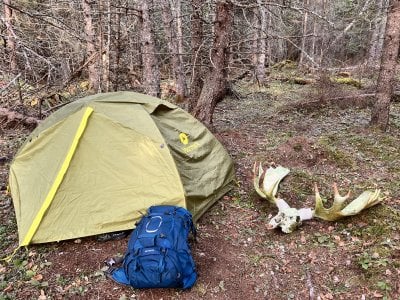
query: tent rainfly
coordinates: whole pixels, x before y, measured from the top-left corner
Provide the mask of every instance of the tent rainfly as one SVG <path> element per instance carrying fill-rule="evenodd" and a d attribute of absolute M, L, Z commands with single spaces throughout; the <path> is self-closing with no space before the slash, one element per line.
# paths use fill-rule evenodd
<path fill-rule="evenodd" d="M 67 105 L 51 115 L 34 130 L 16 155 L 11 165 L 9 182 L 17 220 L 20 246 L 36 243 L 43 243 L 130 229 L 150 205 L 176 205 L 189 209 L 196 220 L 218 199 L 230 189 L 234 176 L 233 163 L 226 151 L 214 136 L 198 121 L 185 111 L 165 101 L 145 95 L 131 92 L 114 92 L 86 97 Z"/>

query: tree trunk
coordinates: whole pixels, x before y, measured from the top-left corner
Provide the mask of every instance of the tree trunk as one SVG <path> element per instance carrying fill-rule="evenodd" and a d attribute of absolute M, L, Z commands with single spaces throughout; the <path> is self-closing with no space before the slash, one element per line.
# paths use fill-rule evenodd
<path fill-rule="evenodd" d="M 160 97 L 161 93 L 160 86 L 160 74 L 158 60 L 156 54 L 156 50 L 150 15 L 149 12 L 148 0 L 141 0 L 139 3 L 141 10 L 141 46 L 143 67 L 142 76 L 142 83 L 146 94 L 157 97 Z"/>
<path fill-rule="evenodd" d="M 261 0 L 257 0 L 257 3 L 260 16 L 260 27 L 258 28 L 259 32 L 258 36 L 259 36 L 260 40 L 259 40 L 257 52 L 258 52 L 257 58 L 256 73 L 255 71 L 257 83 L 260 87 L 265 85 L 265 69 L 266 47 L 266 32 L 267 22 L 265 8 L 263 5 Z"/>
<path fill-rule="evenodd" d="M 385 31 L 387 19 L 387 0 L 376 0 L 377 10 L 377 15 L 374 22 L 374 29 L 372 33 L 371 40 L 371 46 L 369 50 L 369 56 L 368 61 L 370 66 L 376 66 L 379 64 L 381 57 Z"/>
<path fill-rule="evenodd" d="M 227 82 L 229 50 L 229 43 L 232 35 L 233 17 L 233 6 L 229 3 L 218 1 L 216 5 L 216 18 L 214 28 L 215 35 L 211 54 L 212 64 L 212 68 L 207 76 L 194 112 L 194 115 L 207 126 L 212 126 L 212 119 L 214 110 L 217 103 L 223 99 L 227 91 Z"/>
<path fill-rule="evenodd" d="M 304 12 L 303 19 L 302 35 L 301 42 L 300 57 L 299 61 L 299 65 L 304 65 L 305 56 L 304 54 L 306 51 L 305 46 L 306 48 L 306 37 L 308 30 L 308 12 L 307 10 Z M 309 9 L 309 5 L 308 1 L 310 0 L 304 0 L 303 4 L 305 8 Z"/>
<path fill-rule="evenodd" d="M 107 39 L 106 43 L 105 52 L 102 57 L 103 63 L 103 86 L 104 92 L 109 92 L 111 88 L 110 75 L 111 61 L 110 63 L 111 47 L 111 36 L 112 28 L 111 7 L 111 0 L 108 0 L 107 7 Z"/>
<path fill-rule="evenodd" d="M 173 10 L 169 2 L 170 1 L 162 0 L 160 2 L 162 10 L 162 17 L 164 25 L 164 29 L 167 37 L 167 43 L 170 54 L 170 62 L 172 63 L 172 67 L 174 75 L 174 79 L 176 87 L 176 102 L 182 102 L 186 97 L 186 85 L 183 67 L 181 55 L 182 53 L 179 52 L 179 38 L 176 34 L 177 30 L 177 23 L 174 19 Z"/>
<path fill-rule="evenodd" d="M 258 60 L 259 43 L 260 35 L 259 37 L 260 32 L 258 28 L 260 27 L 259 17 L 257 8 L 253 8 L 252 11 L 253 16 L 252 17 L 252 37 L 253 39 L 251 48 L 252 52 L 251 57 L 252 66 L 254 67 L 254 81 L 256 81 L 256 68 Z"/>
<path fill-rule="evenodd" d="M 376 100 L 372 112 L 371 125 L 376 127 L 383 131 L 386 131 L 389 121 L 390 101 L 393 90 L 393 81 L 395 73 L 397 57 L 399 52 L 400 34 L 400 0 L 391 0 L 389 9 L 384 41 L 383 47 L 382 51 L 383 51 L 380 70 L 378 78 Z"/>
<path fill-rule="evenodd" d="M 96 36 L 95 31 L 93 25 L 92 13 L 92 9 L 89 0 L 82 0 L 82 4 L 84 15 L 85 24 L 84 28 L 86 43 L 86 47 L 87 57 L 92 57 L 96 52 L 95 38 Z M 88 65 L 88 70 L 89 88 L 97 92 L 99 89 L 99 85 L 100 77 L 98 69 L 98 59 L 92 59 Z"/>
<path fill-rule="evenodd" d="M 16 53 L 16 46 L 15 35 L 13 29 L 13 12 L 10 6 L 11 2 L 11 0 L 3 0 L 4 6 L 4 15 L 5 23 L 7 31 L 7 37 L 6 48 L 8 52 L 9 56 L 9 68 L 12 74 L 16 75 L 18 69 Z"/>
<path fill-rule="evenodd" d="M 183 67 L 183 62 L 182 55 L 184 51 L 183 44 L 183 40 L 182 25 L 182 21 L 181 0 L 176 0 L 176 14 L 175 14 L 177 29 L 178 49 L 179 56 L 180 60 L 180 63 Z"/>
<path fill-rule="evenodd" d="M 121 12 L 122 14 L 121 8 L 119 8 L 115 11 L 117 12 L 116 21 L 117 30 L 116 33 L 115 61 L 115 65 L 113 69 L 115 73 L 114 90 L 117 91 L 119 90 L 120 73 L 120 69 L 121 47 Z M 120 1 L 117 2 L 119 6 L 121 5 Z"/>
<path fill-rule="evenodd" d="M 200 95 L 203 86 L 202 75 L 202 67 L 201 69 L 202 57 L 203 31 L 202 10 L 203 0 L 192 0 L 191 4 L 193 11 L 191 21 L 191 63 L 192 67 L 191 74 L 190 90 L 189 101 L 189 106 L 188 108 L 191 113 L 195 109 L 197 101 Z"/>

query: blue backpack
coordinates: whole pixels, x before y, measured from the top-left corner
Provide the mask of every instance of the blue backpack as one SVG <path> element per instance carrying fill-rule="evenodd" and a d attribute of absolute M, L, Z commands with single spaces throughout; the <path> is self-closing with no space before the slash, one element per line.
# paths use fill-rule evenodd
<path fill-rule="evenodd" d="M 153 206 L 148 209 L 148 214 L 141 219 L 134 230 L 128 243 L 128 249 L 126 253 L 121 267 L 112 271 L 111 278 L 117 282 L 122 284 L 129 285 L 135 288 L 181 288 L 186 289 L 193 286 L 197 278 L 194 261 L 191 254 L 188 239 L 190 231 L 195 235 L 195 229 L 190 212 L 183 208 L 174 206 Z"/>

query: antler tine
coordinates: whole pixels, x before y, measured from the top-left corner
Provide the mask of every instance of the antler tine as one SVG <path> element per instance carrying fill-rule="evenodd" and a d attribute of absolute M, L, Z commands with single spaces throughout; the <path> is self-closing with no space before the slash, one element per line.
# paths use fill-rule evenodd
<path fill-rule="evenodd" d="M 334 200 L 331 209 L 333 211 L 339 211 L 343 208 L 343 204 L 350 196 L 350 189 L 349 191 L 345 196 L 341 196 L 338 190 L 337 184 L 335 183 L 333 183 L 334 196 Z"/>
<path fill-rule="evenodd" d="M 258 167 L 257 164 L 257 162 L 255 162 L 253 168 L 253 184 L 257 194 L 263 198 L 267 199 L 267 197 L 265 193 L 260 189 L 260 181 L 263 173 L 264 173 L 261 163 L 260 162 Z"/>
<path fill-rule="evenodd" d="M 334 196 L 334 200 L 341 202 L 343 202 L 349 198 L 351 193 L 350 189 L 347 194 L 345 196 L 341 196 L 338 190 L 336 182 L 334 183 L 333 184 Z"/>
<path fill-rule="evenodd" d="M 316 183 L 315 186 L 315 205 L 314 216 L 323 219 L 327 221 L 334 221 L 344 217 L 353 215 L 357 214 L 363 210 L 367 208 L 377 204 L 383 200 L 379 198 L 380 190 L 376 190 L 373 192 L 369 191 L 365 191 L 358 197 L 342 209 L 344 203 L 350 196 L 350 190 L 345 196 L 341 196 L 338 191 L 336 183 L 333 184 L 334 196 L 334 202 L 330 208 L 326 208 L 323 206 L 322 199 L 320 195 Z"/>

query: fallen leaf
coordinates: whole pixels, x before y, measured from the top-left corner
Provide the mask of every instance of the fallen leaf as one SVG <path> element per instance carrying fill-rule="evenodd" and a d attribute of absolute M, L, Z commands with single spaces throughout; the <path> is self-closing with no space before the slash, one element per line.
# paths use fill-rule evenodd
<path fill-rule="evenodd" d="M 25 273 L 26 277 L 28 277 L 30 279 L 34 277 L 35 276 L 35 272 L 32 270 L 27 270 Z"/>
<path fill-rule="evenodd" d="M 31 106 L 36 106 L 39 102 L 40 101 L 36 98 L 34 98 L 30 103 Z"/>
<path fill-rule="evenodd" d="M 308 259 L 309 257 L 311 263 L 312 263 L 316 260 L 317 256 L 315 252 L 311 251 L 308 256 Z"/>
<path fill-rule="evenodd" d="M 330 293 L 329 293 L 322 295 L 323 297 L 323 299 L 328 299 L 329 300 L 333 299 L 333 295 Z"/>
<path fill-rule="evenodd" d="M 12 283 L 11 283 L 2 291 L 6 293 L 9 292 L 13 290 Z"/>
<path fill-rule="evenodd" d="M 383 298 L 383 295 L 380 293 L 376 291 L 374 291 L 373 296 L 375 298 Z"/>
<path fill-rule="evenodd" d="M 40 293 L 41 293 L 39 297 L 38 296 L 38 300 L 46 300 L 47 298 L 43 290 L 41 290 Z"/>
<path fill-rule="evenodd" d="M 43 279 L 43 275 L 39 274 L 36 275 L 31 278 L 38 281 L 41 281 Z"/>
<path fill-rule="evenodd" d="M 302 244 L 306 244 L 306 242 L 307 242 L 305 237 L 303 233 L 300 238 L 300 240 Z"/>

